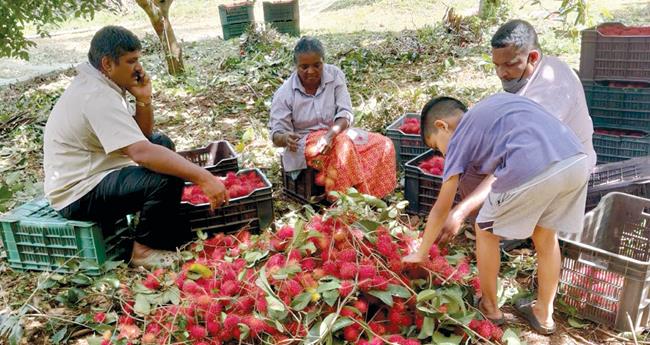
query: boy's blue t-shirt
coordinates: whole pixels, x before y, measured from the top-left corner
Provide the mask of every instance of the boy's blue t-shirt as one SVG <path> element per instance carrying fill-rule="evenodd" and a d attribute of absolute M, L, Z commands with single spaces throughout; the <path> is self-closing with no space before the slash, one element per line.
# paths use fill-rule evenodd
<path fill-rule="evenodd" d="M 501 193 L 522 185 L 541 173 L 552 164 L 580 153 L 584 151 L 581 144 L 571 129 L 562 123 L 534 101 L 524 97 L 507 93 L 499 93 L 480 101 L 464 115 L 450 140 L 446 154 L 443 180 L 447 181 L 450 177 L 464 172 L 471 166 L 475 166 L 481 174 L 493 174 L 497 179 L 491 187 L 494 192 Z"/>

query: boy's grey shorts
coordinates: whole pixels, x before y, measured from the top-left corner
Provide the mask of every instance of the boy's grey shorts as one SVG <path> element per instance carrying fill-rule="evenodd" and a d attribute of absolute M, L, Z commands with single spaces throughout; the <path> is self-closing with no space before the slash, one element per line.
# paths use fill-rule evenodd
<path fill-rule="evenodd" d="M 545 171 L 527 183 L 512 190 L 501 193 L 490 193 L 479 212 L 476 222 L 479 228 L 490 232 L 505 239 L 523 239 L 531 236 L 536 225 L 558 232 L 573 233 L 582 232 L 587 190 L 587 186 L 590 173 L 589 161 L 584 153 L 555 163 Z"/>

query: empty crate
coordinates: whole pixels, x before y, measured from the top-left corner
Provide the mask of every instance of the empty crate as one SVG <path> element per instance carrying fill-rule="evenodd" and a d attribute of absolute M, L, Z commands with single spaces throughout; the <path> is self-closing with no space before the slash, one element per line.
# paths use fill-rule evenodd
<path fill-rule="evenodd" d="M 129 223 L 125 218 L 116 223 L 112 229 L 101 229 L 99 225 L 93 222 L 69 220 L 61 216 L 51 207 L 46 199 L 36 199 L 21 206 L 0 218 L 1 235 L 9 266 L 17 270 L 31 270 L 68 272 L 69 270 L 65 264 L 72 261 L 85 262 L 86 273 L 93 275 L 100 274 L 100 268 L 106 261 L 126 259 L 126 255 L 130 250 L 132 243 L 129 239 L 131 235 Z"/>
<path fill-rule="evenodd" d="M 586 211 L 593 210 L 604 196 L 612 192 L 620 192 L 634 195 L 646 198 L 650 198 L 650 157 L 640 157 L 623 161 L 599 165 L 594 168 L 590 177 L 586 205 Z"/>
<path fill-rule="evenodd" d="M 234 149 L 230 143 L 226 141 L 217 141 L 209 144 L 205 147 L 184 151 L 178 152 L 181 156 L 198 165 L 207 169 L 215 175 L 221 176 L 230 171 L 237 172 L 238 170 L 238 158 Z"/>
<path fill-rule="evenodd" d="M 226 5 L 219 5 L 219 12 L 222 29 L 223 37 L 224 40 L 239 36 L 246 31 L 249 26 L 254 23 L 254 2 L 243 2 L 241 3 Z"/>

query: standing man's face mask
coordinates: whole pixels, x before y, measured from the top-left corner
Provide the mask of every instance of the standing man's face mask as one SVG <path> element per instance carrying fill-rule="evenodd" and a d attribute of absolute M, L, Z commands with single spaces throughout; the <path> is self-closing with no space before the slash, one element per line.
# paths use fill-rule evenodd
<path fill-rule="evenodd" d="M 501 79 L 502 86 L 505 91 L 511 93 L 516 93 L 524 87 L 528 82 L 530 78 L 525 77 L 526 69 L 524 69 L 519 77 L 514 79 L 508 80 Z M 527 58 L 526 64 L 529 64 L 530 58 L 530 54 Z"/>
<path fill-rule="evenodd" d="M 536 63 L 539 61 L 540 55 L 539 51 L 535 50 L 522 51 L 512 46 L 508 46 L 500 48 L 493 48 L 492 53 L 492 60 L 494 64 L 497 75 L 501 80 L 504 91 L 511 93 L 516 93 L 522 89 L 528 82 L 534 71 Z"/>

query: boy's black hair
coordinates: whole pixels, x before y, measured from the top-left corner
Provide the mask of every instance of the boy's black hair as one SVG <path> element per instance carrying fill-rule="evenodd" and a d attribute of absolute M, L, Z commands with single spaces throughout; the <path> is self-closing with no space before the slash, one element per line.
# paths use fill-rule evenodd
<path fill-rule="evenodd" d="M 131 52 L 138 51 L 142 49 L 141 43 L 137 36 L 127 29 L 119 26 L 105 26 L 95 33 L 91 41 L 88 57 L 89 61 L 96 69 L 101 70 L 101 60 L 105 55 L 112 59 L 115 63 L 119 63 L 119 58 L 126 53 Z"/>
<path fill-rule="evenodd" d="M 535 49 L 539 50 L 539 45 L 537 33 L 531 24 L 523 20 L 515 19 L 504 24 L 496 31 L 491 40 L 491 44 L 492 48 L 503 48 L 509 46 L 513 46 L 517 50 L 525 49 L 526 50 L 531 50 Z"/>
<path fill-rule="evenodd" d="M 434 121 L 455 115 L 458 110 L 464 113 L 467 111 L 467 107 L 460 101 L 451 97 L 442 96 L 440 97 L 436 97 L 430 100 L 423 108 L 421 114 L 421 133 L 422 141 L 426 143 L 426 138 L 431 134 L 436 133 L 437 130 L 434 124 Z"/>

